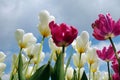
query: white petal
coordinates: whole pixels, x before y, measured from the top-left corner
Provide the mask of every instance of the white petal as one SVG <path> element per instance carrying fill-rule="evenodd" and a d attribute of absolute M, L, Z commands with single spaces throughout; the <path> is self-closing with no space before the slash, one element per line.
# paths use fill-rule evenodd
<path fill-rule="evenodd" d="M 37 40 L 32 33 L 26 33 L 23 37 L 23 43 L 26 47 L 36 43 Z"/>
<path fill-rule="evenodd" d="M 6 57 L 6 55 L 2 52 L 0 52 L 0 62 L 4 62 L 4 61 Z"/>
<path fill-rule="evenodd" d="M 6 67 L 6 64 L 2 63 L 0 63 L 0 73 L 2 73 Z"/>
<path fill-rule="evenodd" d="M 24 33 L 24 30 L 22 29 L 17 29 L 15 33 L 15 36 L 18 43 L 22 42 Z"/>
<path fill-rule="evenodd" d="M 66 75 L 68 80 L 71 80 L 73 76 L 73 71 L 74 71 L 72 67 L 68 67 L 67 70 Z"/>

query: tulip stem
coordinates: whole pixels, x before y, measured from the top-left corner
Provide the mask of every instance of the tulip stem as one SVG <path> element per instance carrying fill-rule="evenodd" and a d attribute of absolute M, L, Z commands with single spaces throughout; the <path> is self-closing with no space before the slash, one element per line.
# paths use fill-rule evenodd
<path fill-rule="evenodd" d="M 110 42 L 112 45 L 115 55 L 116 58 L 118 62 L 119 68 L 119 77 L 120 75 L 120 60 L 118 55 L 114 44 L 111 37 L 109 37 Z"/>
<path fill-rule="evenodd" d="M 80 80 L 80 64 L 81 58 L 81 54 L 80 52 L 79 61 L 79 65 L 78 76 L 78 80 Z"/>
<path fill-rule="evenodd" d="M 93 80 L 95 80 L 95 72 L 93 72 Z"/>
<path fill-rule="evenodd" d="M 25 76 L 27 74 L 29 63 L 30 65 L 31 58 L 30 58 L 27 65 L 26 65 Z"/>
<path fill-rule="evenodd" d="M 89 70 L 89 80 L 90 80 L 91 76 L 91 64 L 88 66 L 90 67 Z"/>
<path fill-rule="evenodd" d="M 109 62 L 107 62 L 108 71 L 108 75 L 109 79 L 107 80 L 111 80 L 110 71 Z"/>
<path fill-rule="evenodd" d="M 39 65 L 40 59 L 40 54 L 41 54 L 44 41 L 45 37 L 43 37 L 41 42 L 39 43 L 41 43 L 40 48 L 38 54 L 38 59 L 37 57 L 38 60 L 36 66 L 35 70 L 36 69 L 37 70 Z"/>

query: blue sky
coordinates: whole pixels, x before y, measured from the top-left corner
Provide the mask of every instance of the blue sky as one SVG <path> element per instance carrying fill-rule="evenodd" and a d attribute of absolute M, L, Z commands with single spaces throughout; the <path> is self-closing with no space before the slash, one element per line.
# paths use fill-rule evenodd
<path fill-rule="evenodd" d="M 11 57 L 13 53 L 17 53 L 19 51 L 16 40 L 15 41 L 14 34 L 15 30 L 19 28 L 23 29 L 27 32 L 31 32 L 37 37 L 38 41 L 38 43 L 41 39 L 41 37 L 37 29 L 37 24 L 39 23 L 38 16 L 40 11 L 45 9 L 49 11 L 50 13 L 51 14 L 56 17 L 56 22 L 59 23 L 64 22 L 70 25 L 72 25 L 76 27 L 79 31 L 79 34 L 84 30 L 88 31 L 91 37 L 90 38 L 91 41 L 93 46 L 97 46 L 101 48 L 105 45 L 107 45 L 109 44 L 108 40 L 107 43 L 103 41 L 102 42 L 95 40 L 92 36 L 92 32 L 91 23 L 95 21 L 98 17 L 98 14 L 103 13 L 103 14 L 110 13 L 113 18 L 113 19 L 118 20 L 120 17 L 120 4 L 119 6 L 120 0 L 0 0 L 0 51 L 3 51 L 7 56 L 6 61 L 7 67 L 5 73 L 8 74 L 10 70 L 11 58 Z M 49 52 L 47 45 L 48 44 L 46 39 L 44 46 L 45 44 L 44 50 L 46 53 Z M 114 39 L 115 43 L 117 43 L 116 46 L 119 46 L 120 42 L 120 38 L 118 37 Z M 48 53 L 47 55 L 49 56 Z M 119 47 L 118 49 L 120 49 Z"/>

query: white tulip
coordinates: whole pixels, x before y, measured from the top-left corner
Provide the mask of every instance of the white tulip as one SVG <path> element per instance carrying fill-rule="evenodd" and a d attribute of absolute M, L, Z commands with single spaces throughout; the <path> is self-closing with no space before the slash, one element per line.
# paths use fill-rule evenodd
<path fill-rule="evenodd" d="M 52 38 L 50 38 L 49 41 L 49 46 L 52 52 L 55 53 L 60 54 L 62 50 L 62 47 L 57 47 L 55 43 L 54 43 Z"/>
<path fill-rule="evenodd" d="M 19 46 L 21 47 L 19 48 L 25 48 L 31 45 L 36 43 L 37 40 L 32 33 L 25 33 L 24 35 L 24 30 L 20 29 L 17 29 L 15 33 L 15 36 Z"/>
<path fill-rule="evenodd" d="M 108 72 L 102 72 L 102 77 L 103 75 L 102 80 L 108 80 L 109 76 L 108 78 Z"/>
<path fill-rule="evenodd" d="M 61 53 L 62 49 L 62 47 L 57 47 L 55 43 L 54 43 L 52 38 L 50 38 L 49 41 L 49 46 L 51 50 L 52 55 L 51 53 L 51 55 L 53 60 L 56 61 L 57 59 L 57 55 L 56 57 L 57 53 L 59 55 Z"/>
<path fill-rule="evenodd" d="M 73 61 L 75 66 L 79 68 L 82 68 L 86 62 L 86 54 L 81 54 L 81 60 L 79 59 L 80 55 L 80 54 L 75 53 L 74 55 L 73 53 Z"/>
<path fill-rule="evenodd" d="M 50 33 L 49 22 L 50 22 L 55 20 L 55 17 L 50 15 L 50 13 L 46 10 L 44 10 L 40 12 L 39 18 L 40 22 L 38 26 L 38 29 L 40 33 L 43 37 L 47 37 L 50 36 L 51 32 Z"/>
<path fill-rule="evenodd" d="M 31 63 L 38 64 L 39 63 L 38 60 L 38 54 L 35 54 L 31 61 Z M 43 52 L 41 52 L 39 58 L 40 56 L 40 62 L 42 62 L 45 57 L 45 53 Z"/>
<path fill-rule="evenodd" d="M 27 55 L 30 59 L 34 58 L 35 54 L 38 54 L 40 50 L 40 45 L 42 44 L 36 43 L 38 44 L 34 44 L 25 49 L 24 50 Z"/>
<path fill-rule="evenodd" d="M 6 64 L 2 63 L 0 63 L 0 77 L 3 75 L 4 71 L 5 67 L 6 69 Z"/>
<path fill-rule="evenodd" d="M 29 79 L 33 73 L 32 71 L 33 67 L 31 66 L 29 66 L 26 74 L 25 74 L 27 79 Z"/>
<path fill-rule="evenodd" d="M 81 80 L 81 79 L 83 75 L 83 72 L 86 70 L 84 68 L 80 68 L 80 80 Z M 76 71 L 77 69 L 77 75 L 78 77 L 78 73 L 79 69 L 77 67 Z"/>
<path fill-rule="evenodd" d="M 67 69 L 66 76 L 67 80 L 71 80 L 73 76 L 73 73 L 74 71 L 72 67 L 68 67 Z"/>
<path fill-rule="evenodd" d="M 96 52 L 96 48 L 89 48 L 86 54 L 87 58 L 86 56 L 88 63 L 89 65 L 90 63 L 90 65 L 98 61 L 97 53 Z"/>
<path fill-rule="evenodd" d="M 0 52 L 0 62 L 4 62 L 4 61 L 6 57 L 6 55 L 2 52 Z"/>
<path fill-rule="evenodd" d="M 87 31 L 83 31 L 80 36 L 77 37 L 75 41 L 74 39 L 74 42 L 72 43 L 73 49 L 74 47 L 77 52 L 78 53 L 85 53 L 89 47 L 91 43 L 89 40 L 89 35 Z"/>
<path fill-rule="evenodd" d="M 95 72 L 93 73 L 97 72 L 98 68 L 99 68 L 98 61 L 97 61 L 91 65 L 91 72 Z"/>
<path fill-rule="evenodd" d="M 102 72 L 99 71 L 95 72 L 93 76 L 94 80 L 103 80 L 101 74 L 101 73 Z M 108 80 L 108 79 L 107 78 L 107 80 Z"/>

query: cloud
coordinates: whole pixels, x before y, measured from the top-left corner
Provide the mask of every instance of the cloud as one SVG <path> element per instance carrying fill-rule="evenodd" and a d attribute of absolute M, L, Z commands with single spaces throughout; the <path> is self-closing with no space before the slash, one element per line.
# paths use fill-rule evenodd
<path fill-rule="evenodd" d="M 8 56 L 6 61 L 7 67 L 6 71 L 7 73 L 11 70 L 9 69 L 8 68 L 11 64 L 11 62 L 12 54 L 19 51 L 18 49 L 17 42 L 16 42 L 14 37 L 14 33 L 17 28 L 21 28 L 25 30 L 27 32 L 31 32 L 39 39 L 40 36 L 38 30 L 37 31 L 38 18 L 39 12 L 44 9 L 47 9 L 50 13 L 56 17 L 56 22 L 60 23 L 63 22 L 67 23 L 67 24 L 75 26 L 79 31 L 80 32 L 83 30 L 85 30 L 89 32 L 91 36 L 92 31 L 91 27 L 91 23 L 95 21 L 98 17 L 99 12 L 100 13 L 105 13 L 103 14 L 110 13 L 115 20 L 118 20 L 116 19 L 120 18 L 120 4 L 119 6 L 120 0 L 0 0 L 0 50 L 1 50 L 8 54 L 6 55 Z M 102 42 L 92 45 L 95 46 L 101 49 L 106 45 L 110 45 L 109 44 L 108 42 Z M 120 51 L 119 44 L 120 46 L 120 41 L 118 45 L 117 43 L 116 46 Z M 48 51 L 47 47 L 44 51 Z M 46 61 L 45 61 L 42 63 L 40 64 L 46 63 Z M 47 44 L 47 41 L 44 43 Z M 5 80 L 6 80 L 6 78 L 2 79 Z M 93 42 L 97 42 L 95 41 L 93 40 Z M 49 57 L 48 53 L 47 56 L 48 57 Z M 7 76 L 6 74 L 5 76 Z"/>

